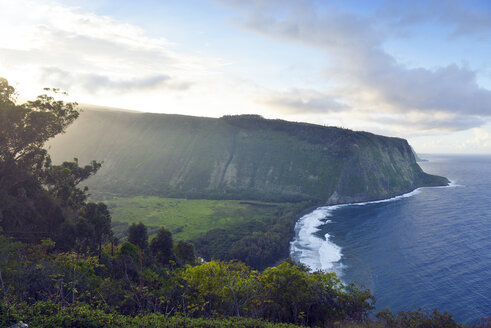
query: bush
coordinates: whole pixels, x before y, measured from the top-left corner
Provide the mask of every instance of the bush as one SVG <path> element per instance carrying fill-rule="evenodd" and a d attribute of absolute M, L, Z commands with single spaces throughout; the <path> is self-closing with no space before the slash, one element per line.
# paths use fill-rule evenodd
<path fill-rule="evenodd" d="M 114 313 L 107 313 L 101 310 L 93 309 L 87 305 L 80 305 L 69 307 L 65 307 L 49 302 L 38 302 L 34 305 L 29 305 L 25 303 L 18 304 L 9 308 L 6 303 L 0 301 L 0 324 L 7 327 L 20 321 L 27 323 L 30 328 L 50 328 L 54 327 L 65 328 L 77 327 L 80 328 L 131 328 L 135 327 L 146 328 L 199 328 L 203 327 L 210 328 L 251 328 L 255 327 L 260 328 L 292 328 L 299 327 L 289 324 L 282 324 L 272 323 L 258 319 L 244 318 L 217 318 L 213 319 L 195 318 L 190 318 L 180 315 L 167 317 L 162 314 L 150 314 L 133 317 Z"/>

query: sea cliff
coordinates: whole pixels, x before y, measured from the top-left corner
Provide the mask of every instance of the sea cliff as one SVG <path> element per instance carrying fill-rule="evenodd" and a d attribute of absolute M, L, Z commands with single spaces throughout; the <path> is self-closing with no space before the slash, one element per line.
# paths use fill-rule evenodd
<path fill-rule="evenodd" d="M 105 163 L 99 173 L 87 182 L 93 193 L 119 195 L 154 195 L 170 197 L 210 198 L 227 199 L 257 199 L 275 201 L 290 201 L 311 200 L 326 204 L 337 204 L 382 199 L 405 193 L 419 187 L 443 185 L 448 183 L 448 179 L 424 173 L 417 163 L 413 151 L 406 140 L 375 135 L 370 133 L 304 123 L 265 119 L 257 115 L 226 116 L 219 119 L 176 115 L 122 112 L 118 111 L 86 110 L 67 132 L 51 141 L 50 152 L 54 161 L 77 157 L 83 162 L 94 159 Z"/>

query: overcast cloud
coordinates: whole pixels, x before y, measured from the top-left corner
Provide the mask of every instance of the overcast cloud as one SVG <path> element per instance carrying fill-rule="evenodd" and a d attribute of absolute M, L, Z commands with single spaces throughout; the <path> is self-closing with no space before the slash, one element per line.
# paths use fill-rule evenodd
<path fill-rule="evenodd" d="M 323 49 L 331 61 L 331 65 L 327 69 L 326 77 L 337 84 L 336 90 L 346 98 L 349 107 L 367 110 L 372 113 L 381 112 L 405 114 L 417 112 L 420 122 L 414 122 L 414 127 L 423 127 L 432 122 L 433 129 L 441 128 L 445 131 L 463 130 L 482 125 L 491 115 L 491 91 L 478 85 L 475 71 L 465 66 L 454 64 L 433 68 L 410 68 L 400 63 L 392 56 L 384 50 L 383 44 L 389 34 L 381 30 L 375 18 L 368 18 L 341 11 L 334 7 L 324 11 L 318 10 L 315 1 L 255 1 L 246 6 L 243 2 L 225 1 L 228 5 L 232 4 L 241 10 L 239 22 L 246 29 L 280 40 L 285 40 Z M 406 26 L 431 17 L 444 22 L 456 24 L 453 34 L 472 34 L 486 35 L 490 24 L 489 13 L 468 12 L 459 6 L 454 5 L 434 16 L 427 6 L 423 8 L 417 7 L 408 13 L 400 7 L 390 6 L 379 17 L 388 16 L 400 26 Z M 296 104 L 290 100 L 291 95 L 286 95 L 283 101 L 276 99 L 276 103 Z M 318 111 L 323 106 L 315 106 L 314 111 Z M 297 106 L 308 111 L 308 107 Z M 326 105 L 326 112 L 331 109 Z"/>

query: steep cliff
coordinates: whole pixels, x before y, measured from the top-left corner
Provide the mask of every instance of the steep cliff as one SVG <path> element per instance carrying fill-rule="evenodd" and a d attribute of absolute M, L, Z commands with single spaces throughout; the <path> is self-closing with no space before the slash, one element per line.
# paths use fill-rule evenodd
<path fill-rule="evenodd" d="M 369 133 L 303 123 L 296 123 L 279 120 L 267 120 L 255 115 L 228 116 L 218 119 L 175 115 L 86 110 L 65 135 L 60 136 L 50 142 L 50 152 L 55 162 L 77 157 L 82 163 L 94 159 L 104 162 L 103 169 L 87 182 L 93 192 L 126 195 L 144 194 L 176 197 L 231 198 L 272 200 L 299 200 L 310 199 L 331 204 L 380 199 L 407 192 L 421 186 L 443 185 L 449 183 L 447 179 L 424 173 L 416 162 L 413 152 L 406 140 L 379 136 Z"/>

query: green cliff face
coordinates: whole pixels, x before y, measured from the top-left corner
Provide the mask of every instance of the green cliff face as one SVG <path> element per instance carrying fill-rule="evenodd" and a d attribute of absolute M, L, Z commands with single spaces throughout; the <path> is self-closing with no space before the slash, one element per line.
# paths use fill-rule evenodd
<path fill-rule="evenodd" d="M 292 201 L 309 199 L 331 204 L 381 199 L 410 191 L 421 186 L 446 185 L 447 179 L 424 173 L 416 162 L 413 152 L 406 140 L 379 136 L 364 132 L 354 132 L 350 130 L 277 120 L 267 120 L 255 115 L 229 116 L 218 119 L 173 115 L 86 110 L 65 135 L 59 136 L 50 143 L 50 152 L 54 161 L 60 161 L 76 157 L 83 163 L 93 159 L 104 162 L 102 170 L 87 182 L 92 192 L 125 195 L 152 195 L 178 197 L 240 199 L 258 199 L 276 201 Z"/>

